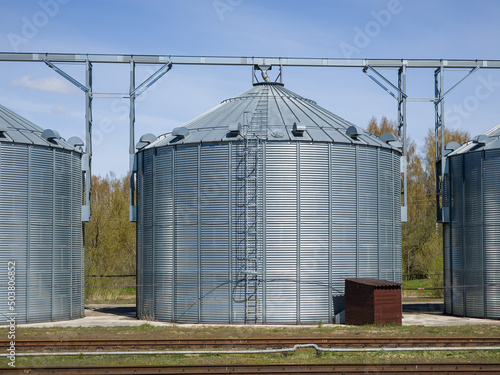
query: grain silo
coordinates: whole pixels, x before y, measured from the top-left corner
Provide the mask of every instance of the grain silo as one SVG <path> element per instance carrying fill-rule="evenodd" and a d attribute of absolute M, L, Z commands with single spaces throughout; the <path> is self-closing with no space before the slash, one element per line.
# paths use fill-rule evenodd
<path fill-rule="evenodd" d="M 83 317 L 83 252 L 81 215 L 82 195 L 82 153 L 80 149 L 81 142 L 77 137 L 65 142 L 57 132 L 49 129 L 44 130 L 0 105 L 0 261 L 1 265 L 0 280 L 0 324 L 4 324 L 14 315 L 16 323 L 52 321 Z"/>
<path fill-rule="evenodd" d="M 448 155 L 447 160 L 449 179 L 445 179 L 444 201 L 446 206 L 450 206 L 450 221 L 443 224 L 444 232 L 445 313 L 461 316 L 489 318 L 500 318 L 500 150 L 500 125 L 466 143 Z"/>
<path fill-rule="evenodd" d="M 308 100 L 286 89 L 282 84 L 263 82 L 227 101 L 158 139 L 150 134 L 142 137 L 137 147 L 137 230 L 138 314 L 139 318 L 173 322 L 290 324 L 331 322 L 343 311 L 344 277 L 369 277 L 401 282 L 401 208 L 400 151 L 398 141 L 388 133 L 379 139 Z"/>

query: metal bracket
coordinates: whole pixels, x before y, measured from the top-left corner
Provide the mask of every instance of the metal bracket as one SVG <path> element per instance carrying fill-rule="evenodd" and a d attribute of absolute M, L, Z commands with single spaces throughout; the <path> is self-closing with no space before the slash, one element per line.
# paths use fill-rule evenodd
<path fill-rule="evenodd" d="M 43 62 L 57 73 L 73 84 L 84 92 L 87 93 L 89 90 L 89 88 L 79 82 L 68 74 L 52 63 L 46 59 L 44 59 Z"/>
<path fill-rule="evenodd" d="M 450 92 L 461 83 L 470 76 L 474 73 L 479 70 L 479 66 L 477 66 L 471 70 L 461 79 L 454 85 L 443 94 L 439 97 L 435 99 L 438 103 L 439 102 Z"/>
<path fill-rule="evenodd" d="M 129 93 L 129 96 L 133 96 L 137 97 L 150 87 L 164 75 L 169 71 L 170 71 L 172 67 L 172 63 L 170 62 L 166 64 L 165 64 L 149 77 L 142 83 Z"/>
<path fill-rule="evenodd" d="M 372 71 L 374 73 L 401 95 L 406 99 L 407 95 L 381 74 L 379 72 L 369 65 L 368 65 L 363 68 L 363 72 L 387 92 L 397 100 L 398 100 L 398 96 L 385 86 L 371 74 L 368 70 Z"/>

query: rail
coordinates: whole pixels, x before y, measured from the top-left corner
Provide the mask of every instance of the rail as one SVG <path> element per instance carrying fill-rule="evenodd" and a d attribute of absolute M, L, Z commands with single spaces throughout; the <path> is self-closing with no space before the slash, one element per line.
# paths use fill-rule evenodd
<path fill-rule="evenodd" d="M 371 373 L 386 374 L 400 374 L 404 373 L 425 374 L 500 374 L 500 364 L 483 364 L 479 363 L 457 364 L 429 363 L 382 363 L 380 364 L 272 364 L 240 365 L 208 365 L 158 366 L 116 366 L 68 367 L 24 368 L 0 369 L 0 374 L 27 374 L 31 373 L 42 374 L 64 374 L 68 375 L 79 374 L 92 374 L 96 375 L 111 374 L 137 374 L 141 375 L 152 374 L 182 374 L 186 375 L 207 373 L 212 374 L 258 374 L 262 375 L 281 374 L 363 374 Z"/>
<path fill-rule="evenodd" d="M 16 349 L 21 350 L 38 350 L 85 349 L 173 349 L 236 348 L 240 349 L 245 348 L 280 348 L 297 345 L 314 344 L 326 348 L 390 348 L 433 347 L 437 348 L 444 347 L 497 347 L 500 351 L 500 337 L 379 337 L 375 338 L 367 337 L 300 337 L 296 338 L 202 338 L 180 339 L 114 339 L 28 340 L 16 340 Z M 7 349 L 11 342 L 3 339 L 0 343 L 1 350 Z"/>

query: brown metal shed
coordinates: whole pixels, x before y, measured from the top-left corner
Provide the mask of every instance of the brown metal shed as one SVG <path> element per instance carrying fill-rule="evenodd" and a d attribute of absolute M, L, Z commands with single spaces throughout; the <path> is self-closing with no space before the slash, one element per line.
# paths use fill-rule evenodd
<path fill-rule="evenodd" d="M 394 323 L 397 325 L 402 325 L 401 283 L 394 282 L 372 278 L 345 278 L 345 320 L 346 324 L 358 325 L 371 324 L 385 324 Z"/>

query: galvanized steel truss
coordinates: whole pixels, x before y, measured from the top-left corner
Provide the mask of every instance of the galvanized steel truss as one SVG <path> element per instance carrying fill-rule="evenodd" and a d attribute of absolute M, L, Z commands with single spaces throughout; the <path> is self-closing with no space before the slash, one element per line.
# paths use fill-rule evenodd
<path fill-rule="evenodd" d="M 361 68 L 367 75 L 398 101 L 398 135 L 403 144 L 402 180 L 403 190 L 402 221 L 406 219 L 407 196 L 406 191 L 407 178 L 406 133 L 406 101 L 429 101 L 435 104 L 436 160 L 436 184 L 437 220 L 441 222 L 448 220 L 449 208 L 443 206 L 441 197 L 446 155 L 444 140 L 445 129 L 444 112 L 444 96 L 478 69 L 500 69 L 500 60 L 454 60 L 432 59 L 369 59 L 253 57 L 195 56 L 102 54 L 38 53 L 20 53 L 2 52 L 0 56 L 0 61 L 33 62 L 44 62 L 65 78 L 85 92 L 86 100 L 86 162 L 83 169 L 86 174 L 85 200 L 82 215 L 84 220 L 90 220 L 90 206 L 91 188 L 90 184 L 92 155 L 92 99 L 104 94 L 92 92 L 92 63 L 122 63 L 130 64 L 130 93 L 118 94 L 130 98 L 130 170 L 133 171 L 133 156 L 135 152 L 135 98 L 158 80 L 176 64 L 183 65 L 238 65 L 251 66 L 253 80 L 255 67 L 267 70 L 274 66 L 280 66 L 280 80 L 282 66 L 357 68 Z M 406 93 L 406 72 L 407 68 L 424 68 L 435 69 L 435 96 L 431 98 L 409 98 Z M 54 63 L 84 63 L 86 67 L 86 84 L 82 84 L 54 65 Z M 135 87 L 135 68 L 137 64 L 153 64 L 162 65 L 159 69 L 139 86 Z M 450 70 L 463 69 L 471 69 L 467 75 L 444 93 L 444 69 Z M 398 86 L 393 84 L 375 69 L 377 68 L 389 68 L 398 70 Z M 131 206 L 131 221 L 135 218 L 135 207 Z M 392 91 L 387 86 L 397 92 Z"/>

